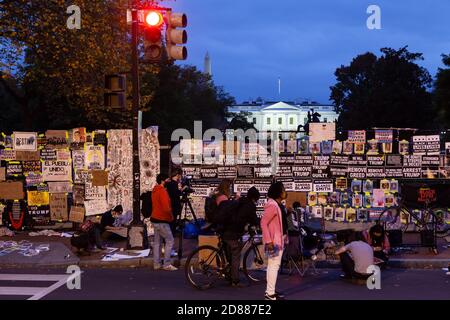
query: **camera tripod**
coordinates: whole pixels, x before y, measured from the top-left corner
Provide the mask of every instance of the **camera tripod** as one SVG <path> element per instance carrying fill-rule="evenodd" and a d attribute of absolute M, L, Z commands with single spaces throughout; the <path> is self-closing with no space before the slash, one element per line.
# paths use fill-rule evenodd
<path fill-rule="evenodd" d="M 184 231 L 185 223 L 187 220 L 186 216 L 187 218 L 188 208 L 192 214 L 195 224 L 200 231 L 200 226 L 190 200 L 187 193 L 183 193 L 181 200 L 182 206 L 181 212 L 180 213 L 177 218 L 176 223 L 175 225 L 177 230 L 179 230 L 178 256 L 179 261 L 181 260 L 183 252 L 183 245 Z"/>

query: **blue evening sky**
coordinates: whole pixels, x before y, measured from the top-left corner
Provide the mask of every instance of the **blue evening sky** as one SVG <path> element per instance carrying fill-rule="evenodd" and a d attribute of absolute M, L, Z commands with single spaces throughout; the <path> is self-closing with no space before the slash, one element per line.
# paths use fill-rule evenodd
<path fill-rule="evenodd" d="M 161 4 L 188 15 L 188 42 L 189 58 L 185 63 L 194 65 L 203 71 L 203 61 L 206 50 L 211 54 L 214 83 L 223 87 L 240 102 L 261 96 L 265 99 L 280 99 L 278 92 L 278 76 L 282 80 L 281 96 L 282 100 L 309 99 L 325 103 L 329 101 L 330 92 L 329 87 L 335 83 L 334 70 L 342 64 L 348 65 L 354 56 L 369 51 L 379 54 L 379 49 L 383 47 L 392 47 L 397 49 L 407 44 L 412 52 L 422 52 L 426 60 L 420 63 L 427 68 L 433 76 L 441 65 L 441 53 L 450 53 L 450 0 L 370 0 L 288 0 L 280 1 L 258 0 L 167 0 Z M 380 5 L 382 30 L 369 30 L 366 25 L 368 5 Z"/>

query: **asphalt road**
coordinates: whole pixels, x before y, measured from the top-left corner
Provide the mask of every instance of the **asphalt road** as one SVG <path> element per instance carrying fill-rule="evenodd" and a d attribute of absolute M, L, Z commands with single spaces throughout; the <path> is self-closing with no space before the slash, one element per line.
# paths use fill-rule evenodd
<path fill-rule="evenodd" d="M 213 288 L 203 291 L 192 288 L 185 280 L 183 271 L 170 272 L 164 271 L 154 271 L 146 269 L 90 269 L 82 270 L 81 283 L 81 289 L 68 290 L 64 276 L 66 270 L 59 269 L 2 269 L 0 273 L 0 300 L 16 299 L 28 299 L 33 295 L 36 299 L 51 300 L 69 300 L 73 299 L 92 300 L 197 300 L 263 300 L 265 285 L 254 285 L 243 288 L 231 288 L 224 282 L 220 282 Z M 339 279 L 339 270 L 320 270 L 318 275 L 309 274 L 302 278 L 297 275 L 280 275 L 277 289 L 285 292 L 288 300 L 334 300 L 401 299 L 412 300 L 417 299 L 450 300 L 450 277 L 440 270 L 417 270 L 395 269 L 382 271 L 381 290 L 369 290 L 366 286 L 349 283 Z"/>

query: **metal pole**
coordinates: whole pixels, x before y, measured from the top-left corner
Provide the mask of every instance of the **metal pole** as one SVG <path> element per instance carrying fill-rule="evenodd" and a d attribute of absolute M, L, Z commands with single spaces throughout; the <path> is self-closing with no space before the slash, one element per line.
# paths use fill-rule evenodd
<path fill-rule="evenodd" d="M 137 48 L 138 44 L 138 40 L 139 24 L 138 17 L 137 0 L 133 0 L 132 7 L 132 71 L 133 97 L 132 104 L 133 126 L 132 140 L 133 142 L 133 224 L 136 225 L 141 223 L 140 214 L 140 170 L 139 147 L 139 131 L 138 133 L 139 119 L 140 93 L 139 76 L 138 52 Z"/>

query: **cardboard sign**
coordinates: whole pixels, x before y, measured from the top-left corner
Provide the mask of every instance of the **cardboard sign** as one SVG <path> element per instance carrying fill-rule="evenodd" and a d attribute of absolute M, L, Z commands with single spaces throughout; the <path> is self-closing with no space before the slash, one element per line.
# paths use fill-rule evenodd
<path fill-rule="evenodd" d="M 100 145 L 89 145 L 86 147 L 85 166 L 88 170 L 104 170 L 105 168 L 105 150 L 104 146 Z"/>
<path fill-rule="evenodd" d="M 77 223 L 83 223 L 84 221 L 85 215 L 85 211 L 84 207 L 74 206 L 72 206 L 70 211 L 69 220 L 69 221 Z"/>
<path fill-rule="evenodd" d="M 336 125 L 333 121 L 333 123 L 310 123 L 309 126 L 310 142 L 320 142 L 330 140 L 335 140 Z"/>
<path fill-rule="evenodd" d="M 107 186 L 108 184 L 108 172 L 104 170 L 93 170 L 95 171 L 91 171 L 92 177 L 92 184 L 94 187 L 101 186 Z"/>
<path fill-rule="evenodd" d="M 48 186 L 50 194 L 51 193 L 72 193 L 72 183 L 67 181 L 62 181 L 64 182 L 48 182 Z"/>
<path fill-rule="evenodd" d="M 62 160 L 60 161 L 44 161 L 42 165 L 42 173 L 44 181 L 72 181 L 72 168 L 70 162 Z"/>
<path fill-rule="evenodd" d="M 14 150 L 19 151 L 36 151 L 37 149 L 37 133 L 33 132 L 14 132 L 13 135 L 13 145 Z"/>
<path fill-rule="evenodd" d="M 24 199 L 23 183 L 20 181 L 17 181 L 13 182 L 0 182 L 0 199 L 5 200 L 20 200 Z"/>
<path fill-rule="evenodd" d="M 28 205 L 31 206 L 39 206 L 50 205 L 49 194 L 48 192 L 32 191 L 27 191 Z"/>
<path fill-rule="evenodd" d="M 89 216 L 101 214 L 102 214 L 110 209 L 106 200 L 90 200 L 88 201 L 84 201 L 84 204 L 86 212 L 85 216 Z"/>
<path fill-rule="evenodd" d="M 67 148 L 68 146 L 68 132 L 65 130 L 47 130 L 45 134 L 48 149 L 56 149 Z"/>
<path fill-rule="evenodd" d="M 16 160 L 21 161 L 38 161 L 41 159 L 40 156 L 40 152 L 38 151 L 16 151 Z"/>
<path fill-rule="evenodd" d="M 6 168 L 4 167 L 0 167 L 0 182 L 2 182 L 6 180 Z"/>
<path fill-rule="evenodd" d="M 55 194 L 50 194 L 50 216 L 52 221 L 67 221 L 68 219 L 68 210 L 67 195 L 64 193 L 53 193 Z"/>

